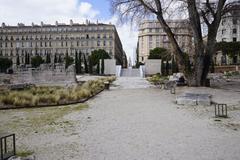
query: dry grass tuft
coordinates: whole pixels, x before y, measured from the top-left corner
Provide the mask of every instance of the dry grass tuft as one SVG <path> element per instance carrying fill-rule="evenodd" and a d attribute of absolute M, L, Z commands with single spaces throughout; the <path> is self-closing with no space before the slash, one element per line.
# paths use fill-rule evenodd
<path fill-rule="evenodd" d="M 47 86 L 34 87 L 21 91 L 7 91 L 3 94 L 0 94 L 0 106 L 3 105 L 18 106 L 25 107 L 29 106 L 48 105 L 57 105 L 61 103 L 65 103 L 66 104 L 70 102 L 76 102 L 89 97 L 96 94 L 103 89 L 104 89 L 104 82 L 108 81 L 110 83 L 117 79 L 115 78 L 117 77 L 104 77 L 106 78 L 101 78 L 97 80 L 91 80 L 84 83 L 84 84 L 69 88 L 59 87 L 45 87 Z"/>

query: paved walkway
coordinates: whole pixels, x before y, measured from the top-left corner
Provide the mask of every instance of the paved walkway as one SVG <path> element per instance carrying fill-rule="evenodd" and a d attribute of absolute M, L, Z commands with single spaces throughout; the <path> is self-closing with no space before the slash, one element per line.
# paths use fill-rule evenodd
<path fill-rule="evenodd" d="M 77 141 L 79 145 L 78 151 L 79 157 L 73 157 L 73 159 L 92 160 L 235 160 L 240 159 L 240 135 L 239 131 L 230 130 L 217 126 L 211 117 L 204 117 L 193 114 L 187 110 L 181 109 L 173 103 L 175 97 L 168 92 L 153 88 L 143 79 L 139 78 L 120 78 L 115 82 L 116 86 L 109 91 L 102 92 L 99 96 L 89 102 L 90 108 L 84 111 L 79 115 L 71 118 L 80 120 L 79 129 L 79 137 Z"/>

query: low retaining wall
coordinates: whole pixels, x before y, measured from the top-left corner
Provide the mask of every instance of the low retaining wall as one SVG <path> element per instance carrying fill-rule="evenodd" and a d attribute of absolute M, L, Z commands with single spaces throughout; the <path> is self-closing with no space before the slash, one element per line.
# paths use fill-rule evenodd
<path fill-rule="evenodd" d="M 153 59 L 148 59 L 147 61 L 146 59 L 145 66 L 145 74 L 148 75 L 153 75 L 159 73 L 161 74 L 162 73 L 161 70 L 161 60 Z"/>
<path fill-rule="evenodd" d="M 239 71 L 240 70 L 240 66 L 236 65 L 231 65 L 227 66 L 215 66 L 214 70 L 215 68 L 215 73 L 223 73 L 227 71 Z"/>
<path fill-rule="evenodd" d="M 57 85 L 66 85 L 76 83 L 76 76 L 74 71 L 70 71 L 52 70 L 29 70 L 25 71 L 19 71 L 13 74 L 0 74 L 0 83 L 8 82 L 11 84 L 15 84 L 28 83 L 40 85 L 40 84 Z"/>

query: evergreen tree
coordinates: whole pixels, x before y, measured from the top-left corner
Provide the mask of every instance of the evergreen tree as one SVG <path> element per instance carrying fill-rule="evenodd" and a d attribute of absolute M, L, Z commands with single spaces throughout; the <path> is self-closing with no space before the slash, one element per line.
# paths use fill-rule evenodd
<path fill-rule="evenodd" d="M 166 75 L 169 75 L 169 61 L 167 59 L 166 64 Z"/>
<path fill-rule="evenodd" d="M 55 52 L 54 59 L 54 63 L 58 63 L 58 61 L 56 53 Z"/>
<path fill-rule="evenodd" d="M 74 59 L 67 54 L 69 53 L 66 53 L 65 60 L 65 69 L 67 69 L 70 65 L 74 63 Z"/>
<path fill-rule="evenodd" d="M 91 58 L 89 56 L 89 73 L 92 74 L 93 72 L 93 67 Z"/>
<path fill-rule="evenodd" d="M 100 74 L 100 63 L 97 64 L 97 69 L 96 70 L 97 74 Z"/>
<path fill-rule="evenodd" d="M 51 63 L 51 58 L 49 53 L 47 53 L 46 58 L 46 62 L 47 64 Z"/>
<path fill-rule="evenodd" d="M 17 54 L 16 65 L 19 66 L 20 65 L 20 61 L 19 54 Z"/>
<path fill-rule="evenodd" d="M 78 54 L 76 50 L 75 55 L 75 65 L 76 73 L 79 74 L 79 66 L 78 68 L 79 63 Z"/>
<path fill-rule="evenodd" d="M 101 74 L 104 74 L 104 58 L 102 56 L 101 63 Z"/>
<path fill-rule="evenodd" d="M 6 72 L 8 68 L 10 68 L 12 65 L 12 60 L 11 60 L 7 58 L 0 58 L 0 72 Z"/>
<path fill-rule="evenodd" d="M 28 64 L 30 64 L 30 54 L 28 52 Z"/>
<path fill-rule="evenodd" d="M 172 73 L 176 73 L 180 71 L 178 71 L 178 66 L 174 57 L 172 59 Z"/>
<path fill-rule="evenodd" d="M 78 57 L 79 59 L 78 60 L 79 64 L 78 62 L 78 66 L 79 70 L 78 68 L 80 75 L 82 72 L 82 54 L 80 50 Z"/>
<path fill-rule="evenodd" d="M 25 55 L 24 59 L 25 57 L 25 65 L 28 64 L 28 56 L 26 51 L 24 57 Z"/>
<path fill-rule="evenodd" d="M 44 61 L 41 56 L 35 56 L 31 58 L 31 61 L 32 67 L 36 68 L 40 66 L 40 65 L 44 63 Z"/>
<path fill-rule="evenodd" d="M 166 75 L 166 71 L 165 67 L 166 69 L 163 59 L 161 62 L 161 69 L 162 75 Z"/>
<path fill-rule="evenodd" d="M 62 59 L 60 54 L 58 57 L 58 61 L 56 62 L 61 63 L 62 63 Z"/>
<path fill-rule="evenodd" d="M 25 53 L 25 62 L 26 66 L 28 64 L 30 64 L 30 54 L 26 52 Z"/>
<path fill-rule="evenodd" d="M 88 69 L 88 65 L 87 60 L 85 54 L 83 54 L 84 62 L 85 69 L 85 73 L 89 73 Z"/>

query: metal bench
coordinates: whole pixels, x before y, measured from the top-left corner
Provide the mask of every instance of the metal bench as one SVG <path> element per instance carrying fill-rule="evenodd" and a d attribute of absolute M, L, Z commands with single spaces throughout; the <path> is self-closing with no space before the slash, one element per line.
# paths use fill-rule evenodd
<path fill-rule="evenodd" d="M 15 134 L 1 133 L 0 134 L 0 160 L 6 160 L 11 157 L 16 155 L 16 147 L 15 138 Z"/>

